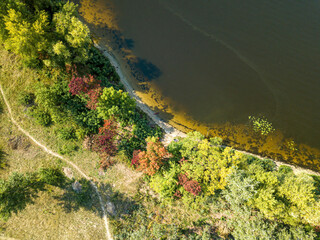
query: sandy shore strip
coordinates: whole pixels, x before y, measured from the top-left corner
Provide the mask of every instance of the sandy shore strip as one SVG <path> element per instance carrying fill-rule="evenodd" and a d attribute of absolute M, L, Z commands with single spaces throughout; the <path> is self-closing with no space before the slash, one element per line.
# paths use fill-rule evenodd
<path fill-rule="evenodd" d="M 121 65 L 114 54 L 112 53 L 111 49 L 106 46 L 104 47 L 99 46 L 97 43 L 94 43 L 94 46 L 98 49 L 107 57 L 119 76 L 121 82 L 124 86 L 129 95 L 135 99 L 139 108 L 144 112 L 159 126 L 164 130 L 165 134 L 162 140 L 163 143 L 166 147 L 173 139 L 180 137 L 186 137 L 186 134 L 180 131 L 169 124 L 163 120 L 152 111 L 140 98 L 135 92 L 135 91 L 130 84 L 130 79 L 129 81 L 130 76 L 123 70 Z M 320 176 L 320 173 L 307 169 L 293 165 L 270 159 L 275 162 L 278 167 L 282 165 L 291 167 L 294 173 L 305 173 L 313 175 L 317 175 Z M 256 154 L 240 150 L 235 149 L 235 151 L 261 159 L 269 159 L 271 158 L 265 158 Z M 220 147 L 229 147 L 224 145 Z"/>
<path fill-rule="evenodd" d="M 172 140 L 178 137 L 184 137 L 187 135 L 186 134 L 176 129 L 156 115 L 155 112 L 150 109 L 139 97 L 135 92 L 135 91 L 130 84 L 129 76 L 125 73 L 121 67 L 121 65 L 118 61 L 114 54 L 110 51 L 112 50 L 99 46 L 98 44 L 94 43 L 95 47 L 101 51 L 109 60 L 110 62 L 114 67 L 116 71 L 119 76 L 121 82 L 124 86 L 125 90 L 129 93 L 129 95 L 135 99 L 138 107 L 144 112 L 159 126 L 164 130 L 165 134 L 162 140 L 162 141 L 165 145 L 169 144 Z"/>

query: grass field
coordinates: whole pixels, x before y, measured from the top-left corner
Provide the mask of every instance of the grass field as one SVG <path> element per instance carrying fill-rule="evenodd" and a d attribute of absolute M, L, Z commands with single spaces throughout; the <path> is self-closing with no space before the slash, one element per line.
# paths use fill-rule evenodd
<path fill-rule="evenodd" d="M 33 200 L 33 203 L 29 204 L 21 211 L 11 216 L 8 221 L 0 221 L 0 236 L 18 239 L 104 239 L 105 231 L 102 219 L 101 220 L 99 204 L 97 198 L 92 190 L 87 191 L 88 197 L 80 197 L 72 190 L 71 183 L 62 188 L 48 186 L 45 191 L 39 192 Z M 52 157 L 44 152 L 38 147 L 32 144 L 26 137 L 22 135 L 12 123 L 8 119 L 5 107 L 0 115 L 0 145 L 4 152 L 3 156 L 6 163 L 5 167 L 0 170 L 0 174 L 1 178 L 6 178 L 14 172 L 24 173 L 29 172 L 33 172 L 42 167 L 59 166 L 64 166 L 59 160 Z M 0 104 L 3 106 L 2 99 Z M 75 178 L 78 178 L 75 173 Z"/>
<path fill-rule="evenodd" d="M 39 193 L 38 197 L 34 199 L 34 203 L 29 205 L 22 211 L 14 215 L 6 222 L 2 221 L 0 226 L 1 230 L 0 236 L 21 239 L 105 239 L 105 233 L 104 224 L 101 218 L 99 203 L 91 188 L 87 193 L 89 197 L 79 200 L 70 185 L 63 189 L 52 187 L 47 191 Z M 115 223 L 130 213 L 136 202 L 132 199 L 137 195 L 142 174 L 124 164 L 127 160 L 125 156 L 118 156 L 116 164 L 103 173 L 99 172 L 98 167 L 99 158 L 97 153 L 83 150 L 81 141 L 75 140 L 71 143 L 79 148 L 65 157 L 77 165 L 84 172 L 96 182 L 105 203 L 113 202 L 116 214 L 108 216 Z M 22 67 L 17 57 L 9 53 L 0 46 L 0 82 L 11 107 L 14 117 L 18 123 L 22 127 L 40 142 L 57 153 L 63 145 L 70 144 L 70 142 L 56 137 L 57 126 L 44 127 L 36 124 L 32 118 L 28 116 L 24 107 L 19 104 L 18 100 L 20 91 L 32 91 L 33 86 L 41 78 L 41 82 L 50 83 L 55 78 L 51 79 L 34 70 Z M 56 166 L 65 166 L 60 160 L 52 157 L 36 146 L 11 123 L 2 99 L 0 97 L 0 145 L 3 149 L 7 165 L 4 169 L 0 169 L 0 178 L 6 178 L 13 172 L 25 173 L 35 171 L 41 167 Z M 73 170 L 75 178 L 80 179 L 79 175 Z"/>

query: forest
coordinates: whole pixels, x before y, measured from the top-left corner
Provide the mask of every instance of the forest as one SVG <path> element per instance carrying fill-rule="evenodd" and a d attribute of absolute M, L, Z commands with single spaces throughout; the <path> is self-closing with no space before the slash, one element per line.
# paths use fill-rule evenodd
<path fill-rule="evenodd" d="M 116 213 L 109 215 L 113 239 L 320 239 L 320 176 L 296 172 L 287 166 L 278 166 L 271 160 L 250 156 L 223 145 L 219 137 L 208 138 L 197 132 L 189 132 L 186 138 L 176 138 L 167 147 L 160 141 L 164 133 L 146 114 L 137 108 L 136 101 L 126 92 L 110 62 L 94 46 L 89 28 L 80 21 L 76 4 L 62 0 L 1 0 L 0 5 L 0 39 L 1 43 L 0 82 L 21 124 L 41 140 L 46 142 L 57 152 L 79 165 L 101 184 L 99 190 L 115 203 Z M 0 114 L 1 118 L 0 165 L 0 236 L 7 233 L 5 229 L 11 224 L 10 218 L 25 211 L 44 192 L 59 191 L 71 185 L 71 181 L 63 174 L 63 164 L 54 160 L 51 165 L 34 169 L 11 171 L 8 142 L 3 130 L 9 123 L 5 124 L 6 112 L 5 104 L 1 101 Z M 89 209 L 86 204 L 93 200 L 85 194 L 91 194 L 90 184 L 81 179 L 82 189 L 78 196 L 74 194 L 67 200 L 81 208 Z M 132 181 L 128 186 L 113 187 L 113 181 L 120 184 L 124 175 L 130 176 Z M 13 161 L 23 161 L 22 157 Z"/>

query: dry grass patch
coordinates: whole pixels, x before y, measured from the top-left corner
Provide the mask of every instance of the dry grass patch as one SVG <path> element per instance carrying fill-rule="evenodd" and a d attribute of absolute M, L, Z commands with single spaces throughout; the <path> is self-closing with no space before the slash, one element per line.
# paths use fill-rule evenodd
<path fill-rule="evenodd" d="M 118 191 L 132 197 L 138 192 L 139 182 L 143 174 L 132 169 L 126 166 L 125 164 L 121 163 L 116 163 L 115 165 L 109 168 L 106 172 L 104 183 L 108 184 L 112 184 L 111 185 L 115 191 Z"/>
<path fill-rule="evenodd" d="M 11 216 L 7 222 L 0 221 L 0 239 L 8 239 L 12 238 L 17 239 L 105 239 L 105 232 L 103 220 L 101 218 L 99 203 L 97 197 L 92 189 L 87 189 L 85 193 L 87 197 L 77 195 L 71 188 L 71 182 L 63 188 L 48 186 L 45 191 L 40 191 L 33 200 L 33 203 L 29 204 L 21 211 Z M 0 169 L 0 178 L 6 178 L 14 172 L 24 173 L 29 172 L 33 172 L 42 167 L 63 166 L 62 162 L 47 154 L 18 131 L 16 127 L 8 120 L 8 116 L 4 108 L 4 113 L 0 114 L 0 145 L 3 149 L 7 165 L 2 169 Z M 77 173 L 74 172 L 75 179 L 78 178 Z"/>
<path fill-rule="evenodd" d="M 17 214 L 14 214 L 6 223 L 2 223 L 3 235 L 7 237 L 11 237 L 19 239 L 75 239 L 105 239 L 103 223 L 100 217 L 95 213 L 82 208 L 77 211 L 73 211 L 69 212 L 65 209 L 63 204 L 57 200 L 60 196 L 64 194 L 65 190 L 57 188 L 53 188 L 48 192 L 41 192 L 35 200 L 33 204 L 29 204 L 24 210 Z"/>

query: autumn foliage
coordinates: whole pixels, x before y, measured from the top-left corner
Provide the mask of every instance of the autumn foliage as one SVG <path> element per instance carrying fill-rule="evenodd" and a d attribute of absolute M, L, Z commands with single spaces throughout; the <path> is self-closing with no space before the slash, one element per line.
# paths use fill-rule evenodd
<path fill-rule="evenodd" d="M 188 178 L 187 174 L 180 174 L 178 177 L 179 182 L 178 184 L 183 186 L 185 190 L 194 195 L 194 196 L 198 196 L 199 195 L 201 191 L 201 187 L 199 183 L 196 181 Z"/>
<path fill-rule="evenodd" d="M 71 81 L 69 83 L 69 91 L 73 96 L 76 95 L 83 95 L 87 97 L 88 99 L 87 104 L 87 108 L 95 110 L 98 102 L 98 99 L 102 93 L 102 89 L 99 81 L 97 80 L 91 75 L 81 77 L 79 76 L 78 75 L 76 71 L 74 71 L 73 74 Z"/>
<path fill-rule="evenodd" d="M 100 155 L 100 167 L 105 169 L 112 165 L 112 160 L 111 162 L 110 156 L 111 156 L 115 154 L 117 150 L 117 146 L 116 145 L 115 140 L 117 133 L 117 127 L 115 122 L 111 120 L 105 120 L 104 123 L 103 128 L 102 126 L 99 130 L 99 134 L 94 135 L 93 138 L 92 150 L 98 152 Z"/>
<path fill-rule="evenodd" d="M 132 165 L 134 165 L 138 170 L 142 171 L 148 175 L 154 175 L 165 163 L 171 156 L 161 142 L 157 141 L 158 142 L 148 142 L 146 151 L 137 150 L 133 152 Z"/>
<path fill-rule="evenodd" d="M 94 138 L 93 150 L 98 152 L 102 154 L 112 155 L 116 152 L 117 148 L 114 141 L 117 131 L 117 127 L 113 121 L 111 120 L 105 120 L 104 123 L 103 128 L 102 126 L 99 130 L 99 134 L 95 135 Z"/>

